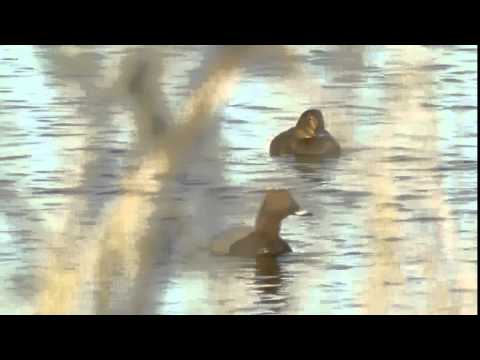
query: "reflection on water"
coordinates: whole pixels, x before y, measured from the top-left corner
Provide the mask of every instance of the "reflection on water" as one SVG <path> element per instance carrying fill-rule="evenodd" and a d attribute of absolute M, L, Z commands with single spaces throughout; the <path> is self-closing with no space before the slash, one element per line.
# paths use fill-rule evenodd
<path fill-rule="evenodd" d="M 260 257 L 256 259 L 255 286 L 256 287 L 259 299 L 256 303 L 268 307 L 271 312 L 279 312 L 286 304 L 288 300 L 282 293 L 282 284 L 281 269 L 277 259 L 270 257 Z"/>
<path fill-rule="evenodd" d="M 327 46 L 172 46 L 152 47 L 130 46 L 0 46 L 0 235 L 0 313 L 303 314 L 471 314 L 477 312 L 477 46 Z M 207 242 L 217 231 L 241 223 L 251 224 L 260 205 L 263 189 L 271 187 L 290 188 L 298 202 L 316 216 L 285 219 L 281 233 L 295 252 L 278 258 L 241 259 L 210 257 Z M 344 151 L 342 158 L 318 162 L 307 159 L 269 158 L 268 143 L 277 134 L 293 126 L 299 115 L 310 107 L 322 108 L 327 129 L 338 139 Z M 142 60 L 145 65 L 136 82 L 129 82 Z"/>

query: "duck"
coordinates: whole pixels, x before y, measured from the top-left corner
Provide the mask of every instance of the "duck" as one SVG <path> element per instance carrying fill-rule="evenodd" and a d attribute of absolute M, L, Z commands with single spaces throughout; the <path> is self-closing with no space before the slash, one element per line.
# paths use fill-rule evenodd
<path fill-rule="evenodd" d="M 301 209 L 288 190 L 282 189 L 276 190 L 268 190 L 265 195 L 264 199 L 256 218 L 255 226 L 241 226 L 230 229 L 215 236 L 211 243 L 210 250 L 213 255 L 226 256 L 256 257 L 261 256 L 278 256 L 293 251 L 287 242 L 280 237 L 281 222 L 290 215 L 303 216 L 313 215 L 309 212 Z"/>
<path fill-rule="evenodd" d="M 341 152 L 340 144 L 335 139 L 325 128 L 323 115 L 321 111 L 317 109 L 309 109 L 302 113 L 295 126 L 279 134 L 271 141 L 270 148 L 270 156 L 274 157 L 279 156 L 292 155 L 304 157 L 314 156 L 319 159 L 339 157 Z"/>

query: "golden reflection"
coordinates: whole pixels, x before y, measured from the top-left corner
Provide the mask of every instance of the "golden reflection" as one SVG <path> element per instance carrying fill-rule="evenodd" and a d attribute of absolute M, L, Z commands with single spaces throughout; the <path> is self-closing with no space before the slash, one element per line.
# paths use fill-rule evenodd
<path fill-rule="evenodd" d="M 397 285 L 403 285 L 405 280 L 400 268 L 400 263 L 396 254 L 397 250 L 389 239 L 399 239 L 403 237 L 402 231 L 398 224 L 399 214 L 396 208 L 386 204 L 394 204 L 395 190 L 391 174 L 385 166 L 381 166 L 380 158 L 377 158 L 375 169 L 375 174 L 370 175 L 371 181 L 369 182 L 372 195 L 372 199 L 367 212 L 367 218 L 365 224 L 367 228 L 373 236 L 373 239 L 369 242 L 374 254 L 373 264 L 369 271 L 366 296 L 366 311 L 370 314 L 384 314 L 388 313 L 393 302 L 399 298 L 397 290 L 396 292 Z"/>
<path fill-rule="evenodd" d="M 436 228 L 434 232 L 423 232 L 426 253 L 417 254 L 425 258 L 424 273 L 430 288 L 427 292 L 427 312 L 434 314 L 448 313 L 449 314 L 462 313 L 462 306 L 452 294 L 452 286 L 457 287 L 466 280 L 468 289 L 474 289 L 473 277 L 466 273 L 460 273 L 457 268 L 459 239 L 457 235 L 456 225 L 443 191 L 441 182 L 435 176 L 435 170 L 440 164 L 439 158 L 440 150 L 436 140 L 440 137 L 438 129 L 438 119 L 433 111 L 428 111 L 421 103 L 434 96 L 432 85 L 432 73 L 421 69 L 420 67 L 433 64 L 434 58 L 420 46 L 402 47 L 397 54 L 403 63 L 400 67 L 401 85 L 399 89 L 391 91 L 397 101 L 391 102 L 390 112 L 393 119 L 393 128 L 389 131 L 382 130 L 382 137 L 386 141 L 380 146 L 399 144 L 390 135 L 394 133 L 400 133 L 408 137 L 403 139 L 404 146 L 412 149 L 414 154 L 420 157 L 414 164 L 425 171 L 418 174 L 418 178 L 400 184 L 406 188 L 408 193 L 413 193 L 420 183 L 429 190 L 429 196 L 422 197 L 423 209 L 429 211 L 433 217 L 437 216 L 443 220 L 434 223 Z M 397 236 L 398 227 L 392 222 L 383 227 L 383 236 Z M 386 171 L 386 166 L 379 166 L 379 178 L 392 184 L 392 175 Z M 383 277 L 387 278 L 392 270 L 384 270 Z M 382 183 L 375 182 L 375 189 L 382 188 Z M 384 194 L 392 194 L 394 189 L 389 189 Z M 397 214 L 391 214 L 394 219 L 400 220 Z M 383 199 L 382 202 L 390 202 L 390 199 Z M 465 292 L 461 292 L 460 298 L 464 296 Z M 393 267 L 394 260 L 389 260 Z M 392 271 L 399 272 L 394 267 Z"/>
<path fill-rule="evenodd" d="M 93 280 L 95 273 L 94 269 L 97 262 L 100 276 L 99 280 L 104 287 L 97 292 L 101 299 L 100 303 L 105 304 L 113 266 L 107 262 L 113 261 L 118 264 L 122 264 L 127 276 L 131 279 L 135 277 L 138 269 L 138 256 L 135 243 L 137 236 L 141 235 L 140 230 L 144 228 L 146 220 L 153 210 L 153 205 L 145 201 L 141 192 L 154 193 L 159 191 L 161 185 L 154 180 L 154 175 L 168 172 L 168 163 L 164 154 L 153 159 L 146 159 L 143 166 L 135 173 L 129 175 L 124 179 L 122 187 L 126 195 L 113 204 L 113 210 L 107 210 L 103 221 L 87 236 L 87 243 L 73 250 L 72 238 L 81 233 L 76 217 L 85 206 L 85 201 L 73 205 L 63 228 L 50 243 L 49 248 L 58 249 L 47 253 L 47 268 L 42 280 L 42 289 L 38 295 L 36 312 L 42 314 L 78 312 L 76 299 L 82 286 L 88 280 Z M 87 161 L 82 161 L 79 168 L 84 174 L 83 179 L 87 178 Z M 137 123 L 151 121 L 145 117 L 137 116 Z M 65 262 L 75 263 L 65 271 Z M 102 312 L 104 312 L 106 305 L 102 305 Z M 89 133 L 89 139 L 95 134 Z"/>
<path fill-rule="evenodd" d="M 367 222 L 374 239 L 370 242 L 375 254 L 375 260 L 369 272 L 369 285 L 366 293 L 367 299 L 367 313 L 383 314 L 392 312 L 391 307 L 394 301 L 399 302 L 398 292 L 395 297 L 391 292 L 399 286 L 389 286 L 388 283 L 398 284 L 405 289 L 405 280 L 396 254 L 401 248 L 392 246 L 393 242 L 387 239 L 402 239 L 405 235 L 399 225 L 400 215 L 395 205 L 395 196 L 399 194 L 394 183 L 394 175 L 388 166 L 383 162 L 388 155 L 392 155 L 391 148 L 399 142 L 393 137 L 397 126 L 402 133 L 408 133 L 413 129 L 410 120 L 416 119 L 419 123 L 422 114 L 411 108 L 413 98 L 409 96 L 418 85 L 409 70 L 412 64 L 408 63 L 408 67 L 402 68 L 401 77 L 396 79 L 404 91 L 388 89 L 387 91 L 392 92 L 395 100 L 390 102 L 390 115 L 393 119 L 392 123 L 382 127 L 376 142 L 377 151 L 375 165 L 372 170 L 370 185 L 370 190 L 373 195 Z M 403 61 L 416 48 L 409 48 L 397 55 Z M 414 149 L 419 143 L 411 141 L 405 147 Z M 407 60 L 417 61 L 420 55 L 414 55 Z"/>

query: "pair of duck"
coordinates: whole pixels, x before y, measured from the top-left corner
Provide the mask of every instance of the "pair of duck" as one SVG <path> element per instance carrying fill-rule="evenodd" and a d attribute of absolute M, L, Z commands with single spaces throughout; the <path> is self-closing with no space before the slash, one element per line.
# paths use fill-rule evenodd
<path fill-rule="evenodd" d="M 211 245 L 211 252 L 216 255 L 246 256 L 250 257 L 257 256 L 277 256 L 292 251 L 288 243 L 280 237 L 281 221 L 291 215 L 303 216 L 311 214 L 301 209 L 288 190 L 268 190 L 258 214 L 254 227 L 244 226 L 228 230 L 214 238 Z M 312 157 L 319 159 L 338 157 L 341 151 L 339 144 L 325 128 L 322 113 L 318 110 L 312 109 L 304 112 L 300 117 L 295 127 L 281 133 L 274 138 L 270 145 L 270 156 L 277 156 L 292 155 L 298 157 Z"/>
<path fill-rule="evenodd" d="M 218 255 L 249 256 L 275 256 L 292 251 L 289 245 L 279 235 L 282 220 L 291 215 L 308 215 L 309 213 L 300 209 L 300 207 L 287 190 L 271 190 L 267 192 L 256 219 L 255 227 L 242 227 L 229 230 L 219 235 L 211 243 L 211 253 Z M 323 116 L 320 110 L 314 109 L 309 109 L 302 114 L 294 127 L 277 135 L 270 144 L 270 156 L 276 156 L 293 155 L 297 157 L 320 159 L 338 157 L 341 151 L 340 146 L 325 128 Z M 148 95 L 148 88 L 145 81 L 149 78 L 150 65 L 147 61 L 143 61 L 137 68 L 128 84 L 128 91 L 138 99 Z M 158 119 L 152 122 L 158 125 L 163 123 Z M 141 103 L 145 107 L 145 100 Z"/>

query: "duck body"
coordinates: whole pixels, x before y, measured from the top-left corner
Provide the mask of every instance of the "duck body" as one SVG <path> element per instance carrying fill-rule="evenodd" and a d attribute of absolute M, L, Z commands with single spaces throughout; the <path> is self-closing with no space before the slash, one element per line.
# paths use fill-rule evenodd
<path fill-rule="evenodd" d="M 325 129 L 322 113 L 319 110 L 314 109 L 306 111 L 302 114 L 297 122 L 296 126 L 289 129 L 281 133 L 274 138 L 270 145 L 270 156 L 277 156 L 292 155 L 299 156 L 314 156 L 318 158 L 331 158 L 340 156 L 341 150 L 340 146 L 333 136 Z"/>
<path fill-rule="evenodd" d="M 262 256 L 277 256 L 293 251 L 288 244 L 280 236 L 281 221 L 290 215 L 307 215 L 309 212 L 302 211 L 299 206 L 286 190 L 269 190 L 266 195 L 263 203 L 256 218 L 255 226 L 238 226 L 223 232 L 216 236 L 212 241 L 210 249 L 212 254 L 217 255 L 223 255 L 249 257 Z"/>
<path fill-rule="evenodd" d="M 255 231 L 255 228 L 250 226 L 241 226 L 222 232 L 213 240 L 211 248 L 212 254 L 222 256 L 235 256 L 248 257 L 265 255 L 268 256 L 278 256 L 292 251 L 288 243 L 279 237 L 273 241 L 268 241 L 264 235 Z"/>
<path fill-rule="evenodd" d="M 338 143 L 329 132 L 325 130 L 311 138 L 299 138 L 295 136 L 296 128 L 294 127 L 277 135 L 272 141 L 270 147 L 270 156 L 277 156 L 293 155 L 302 156 L 317 156 L 323 158 L 332 158 L 339 157 L 341 153 L 341 149 Z"/>

